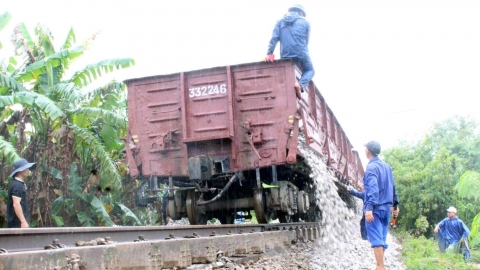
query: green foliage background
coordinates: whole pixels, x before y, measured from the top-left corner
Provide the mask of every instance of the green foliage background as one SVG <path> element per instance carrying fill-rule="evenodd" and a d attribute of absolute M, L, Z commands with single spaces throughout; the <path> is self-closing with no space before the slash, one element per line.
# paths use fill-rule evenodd
<path fill-rule="evenodd" d="M 458 210 L 458 217 L 466 223 L 468 227 L 472 228 L 471 243 L 474 247 L 479 244 L 479 230 L 480 196 L 479 189 L 480 179 L 479 175 L 480 169 L 480 137 L 478 124 L 472 119 L 457 116 L 439 123 L 434 124 L 430 131 L 422 140 L 414 142 L 401 142 L 398 146 L 383 152 L 384 159 L 392 166 L 401 203 L 401 212 L 398 223 L 405 231 L 431 236 L 435 225 L 446 217 L 446 209 L 450 206 L 455 206 Z"/>

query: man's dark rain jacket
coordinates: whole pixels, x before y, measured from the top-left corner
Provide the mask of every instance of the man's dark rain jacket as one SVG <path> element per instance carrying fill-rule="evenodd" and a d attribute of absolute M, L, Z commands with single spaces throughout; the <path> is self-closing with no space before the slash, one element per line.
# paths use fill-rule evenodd
<path fill-rule="evenodd" d="M 288 12 L 282 19 L 278 21 L 274 29 L 269 45 L 267 54 L 272 54 L 279 40 L 280 41 L 281 51 L 281 58 L 296 58 L 300 59 L 307 55 L 308 57 L 308 46 L 310 31 L 310 23 L 303 17 L 294 12 Z"/>

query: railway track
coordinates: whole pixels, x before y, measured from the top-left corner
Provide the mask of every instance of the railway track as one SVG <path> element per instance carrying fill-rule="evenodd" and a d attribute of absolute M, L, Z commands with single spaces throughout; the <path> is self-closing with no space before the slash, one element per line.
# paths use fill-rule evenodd
<path fill-rule="evenodd" d="M 311 222 L 295 223 L 215 225 L 132 227 L 56 228 L 8 229 L 0 230 L 0 247 L 7 252 L 0 255 L 0 269 L 157 269 L 185 268 L 193 264 L 215 263 L 219 255 L 229 257 L 245 257 L 250 258 L 264 252 L 284 250 L 284 247 L 299 239 L 314 240 L 320 237 L 321 229 L 319 223 Z M 89 246 L 76 247 L 76 242 L 81 241 L 86 242 L 103 237 L 106 243 Z"/>

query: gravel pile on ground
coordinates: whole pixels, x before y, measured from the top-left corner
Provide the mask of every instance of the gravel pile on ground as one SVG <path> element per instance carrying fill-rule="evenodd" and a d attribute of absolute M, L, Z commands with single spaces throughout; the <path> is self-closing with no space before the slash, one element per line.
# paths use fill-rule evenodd
<path fill-rule="evenodd" d="M 286 248 L 284 253 L 276 254 L 265 253 L 257 260 L 252 259 L 237 263 L 234 259 L 225 257 L 219 254 L 217 261 L 209 264 L 193 265 L 187 268 L 188 270 L 201 269 L 229 269 L 242 270 L 246 269 L 259 270 L 282 270 L 305 269 L 312 270 L 323 269 L 334 270 L 338 269 L 345 270 L 366 270 L 375 269 L 375 262 L 372 249 L 367 241 L 361 239 L 359 232 L 358 236 L 354 236 L 348 243 L 338 244 L 335 246 L 324 244 L 320 241 L 314 242 L 309 241 L 305 242 L 298 242 Z M 385 254 L 385 260 L 387 269 L 392 270 L 402 270 L 407 269 L 400 261 L 400 252 L 401 246 L 397 243 L 393 237 L 389 235 L 388 239 L 389 247 Z"/>
<path fill-rule="evenodd" d="M 284 253 L 273 255 L 268 253 L 262 254 L 258 260 L 258 257 L 250 259 L 247 258 L 242 260 L 241 262 L 231 258 L 223 257 L 220 253 L 217 260 L 217 261 L 209 264 L 193 265 L 187 268 L 188 270 L 205 269 L 229 269 L 242 270 L 246 269 L 257 270 L 298 269 L 315 269 L 310 264 L 309 258 L 316 248 L 314 242 L 310 242 L 306 243 L 298 243 L 289 247 L 287 247 Z"/>
<path fill-rule="evenodd" d="M 188 218 L 181 218 L 183 219 L 177 220 L 170 219 L 167 224 L 166 226 L 175 226 L 186 225 L 190 225 Z"/>
<path fill-rule="evenodd" d="M 188 218 L 185 217 L 179 220 L 176 220 L 170 219 L 166 226 L 177 226 L 186 225 L 190 225 Z M 208 220 L 206 225 L 221 225 L 220 221 L 217 219 L 213 222 L 210 220 Z"/>
<path fill-rule="evenodd" d="M 325 243 L 322 241 L 318 241 L 314 252 L 310 258 L 310 262 L 313 269 L 340 269 L 345 270 L 349 269 L 353 270 L 368 269 L 375 269 L 375 260 L 372 249 L 369 242 L 367 240 L 363 240 L 360 235 L 359 224 L 360 216 L 354 223 L 358 224 L 357 231 L 345 242 L 338 242 L 334 244 Z M 395 238 L 389 234 L 387 237 L 388 248 L 385 252 L 385 260 L 386 268 L 390 270 L 400 270 L 407 269 L 401 261 L 401 245 L 397 243 Z"/>

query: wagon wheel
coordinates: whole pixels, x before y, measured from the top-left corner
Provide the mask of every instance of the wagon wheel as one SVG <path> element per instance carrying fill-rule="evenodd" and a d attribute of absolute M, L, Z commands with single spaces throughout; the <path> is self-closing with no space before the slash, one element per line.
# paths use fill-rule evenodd
<path fill-rule="evenodd" d="M 186 209 L 188 218 L 191 225 L 203 225 L 207 224 L 208 219 L 206 214 L 202 209 L 202 207 L 197 206 L 196 203 L 199 197 L 199 193 L 196 193 L 195 190 L 189 190 L 187 194 L 186 203 Z"/>
<path fill-rule="evenodd" d="M 267 207 L 265 195 L 261 189 L 256 189 L 258 190 L 254 190 L 253 203 L 254 201 L 254 208 L 257 221 L 262 224 L 266 224 L 270 222 L 272 218 L 273 211 L 267 209 Z"/>

